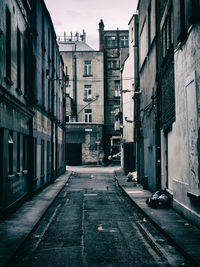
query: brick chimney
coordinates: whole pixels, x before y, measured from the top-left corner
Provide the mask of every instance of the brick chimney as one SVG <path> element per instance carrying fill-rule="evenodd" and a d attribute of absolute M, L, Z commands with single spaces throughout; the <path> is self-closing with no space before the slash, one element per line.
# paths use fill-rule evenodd
<path fill-rule="evenodd" d="M 101 18 L 99 25 L 99 50 L 102 51 L 103 51 L 104 47 L 103 37 L 104 25 L 103 21 Z"/>

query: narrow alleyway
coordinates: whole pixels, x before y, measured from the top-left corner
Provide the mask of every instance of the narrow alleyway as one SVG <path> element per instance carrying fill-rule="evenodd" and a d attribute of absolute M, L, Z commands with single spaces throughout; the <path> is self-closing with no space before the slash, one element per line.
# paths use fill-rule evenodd
<path fill-rule="evenodd" d="M 82 168 L 75 171 L 72 176 L 42 220 L 38 227 L 27 242 L 26 242 L 11 266 L 71 266 L 186 266 L 184 259 L 170 246 L 166 240 L 144 217 L 123 194 L 116 184 L 112 173 L 100 168 Z"/>

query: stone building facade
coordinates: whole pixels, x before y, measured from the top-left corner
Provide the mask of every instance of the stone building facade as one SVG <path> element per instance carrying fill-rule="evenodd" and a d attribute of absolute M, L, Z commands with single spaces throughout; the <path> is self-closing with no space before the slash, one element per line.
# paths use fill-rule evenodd
<path fill-rule="evenodd" d="M 79 35 L 59 38 L 59 42 L 60 52 L 63 58 L 65 67 L 67 69 L 69 77 L 69 86 L 67 87 L 68 103 L 73 109 L 66 125 L 66 152 L 67 164 L 73 165 L 90 164 L 99 164 L 103 162 L 99 160 L 99 154 L 103 155 L 103 136 L 104 114 L 104 86 L 103 57 L 103 53 L 99 51 L 94 51 L 86 42 L 86 35 L 84 31 L 82 36 Z"/>

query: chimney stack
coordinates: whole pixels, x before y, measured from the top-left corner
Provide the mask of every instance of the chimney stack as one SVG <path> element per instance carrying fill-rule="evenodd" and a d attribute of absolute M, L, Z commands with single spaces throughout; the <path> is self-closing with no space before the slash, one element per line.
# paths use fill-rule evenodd
<path fill-rule="evenodd" d="M 99 25 L 99 47 L 100 51 L 103 51 L 104 46 L 103 45 L 103 38 L 104 24 L 102 19 L 101 18 Z"/>
<path fill-rule="evenodd" d="M 82 41 L 85 42 L 86 42 L 86 33 L 84 29 L 83 30 Z"/>

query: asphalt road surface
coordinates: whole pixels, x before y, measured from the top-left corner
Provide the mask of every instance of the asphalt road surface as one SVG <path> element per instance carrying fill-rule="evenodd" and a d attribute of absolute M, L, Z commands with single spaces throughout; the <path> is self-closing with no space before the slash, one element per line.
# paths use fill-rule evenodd
<path fill-rule="evenodd" d="M 11 265 L 15 267 L 32 266 L 42 266 L 46 267 L 51 266 L 57 267 L 64 266 L 76 267 L 83 266 L 107 266 L 111 267 L 116 266 L 120 267 L 129 266 L 189 266 L 184 259 L 167 241 L 136 208 L 133 204 L 118 187 L 114 179 L 113 174 L 106 169 L 90 168 L 91 169 L 76 169 L 74 174 L 70 179 L 46 214 L 37 228 L 30 238 L 25 244 Z"/>

